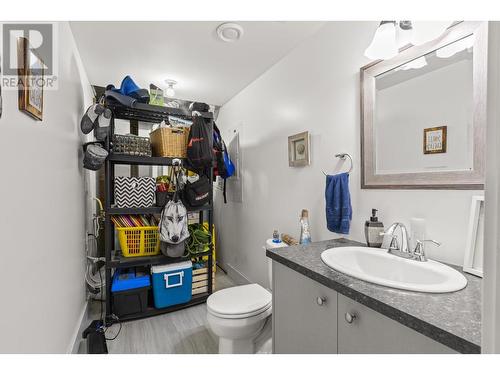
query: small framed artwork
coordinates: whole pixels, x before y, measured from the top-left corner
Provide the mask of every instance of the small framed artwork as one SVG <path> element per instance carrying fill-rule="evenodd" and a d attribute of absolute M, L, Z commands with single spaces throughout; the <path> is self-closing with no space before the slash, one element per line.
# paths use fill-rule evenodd
<path fill-rule="evenodd" d="M 439 127 L 428 128 L 424 129 L 423 142 L 423 150 L 424 154 L 446 153 L 447 147 L 447 126 L 443 126 Z"/>
<path fill-rule="evenodd" d="M 483 278 L 483 254 L 484 232 L 484 196 L 473 196 L 472 199 L 469 223 L 467 234 L 466 246 L 463 267 L 463 271 Z"/>
<path fill-rule="evenodd" d="M 310 164 L 310 139 L 308 131 L 297 134 L 288 137 L 288 145 L 289 167 L 297 167 L 306 166 Z"/>
<path fill-rule="evenodd" d="M 44 64 L 40 57 L 30 48 L 28 39 L 20 37 L 18 40 L 17 48 L 19 85 L 18 90 L 18 106 L 20 110 L 37 120 L 42 121 L 43 115 L 43 74 Z"/>

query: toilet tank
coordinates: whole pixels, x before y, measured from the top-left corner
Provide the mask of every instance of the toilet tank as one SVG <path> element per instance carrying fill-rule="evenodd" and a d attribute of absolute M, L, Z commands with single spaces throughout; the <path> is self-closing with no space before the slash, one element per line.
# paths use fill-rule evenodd
<path fill-rule="evenodd" d="M 264 247 L 263 247 L 265 250 L 270 249 L 284 247 L 285 247 L 289 246 L 284 243 L 285 242 L 275 243 L 272 239 L 268 239 L 268 241 L 267 239 Z M 272 259 L 268 257 L 267 258 L 268 269 L 269 289 L 272 290 Z"/>

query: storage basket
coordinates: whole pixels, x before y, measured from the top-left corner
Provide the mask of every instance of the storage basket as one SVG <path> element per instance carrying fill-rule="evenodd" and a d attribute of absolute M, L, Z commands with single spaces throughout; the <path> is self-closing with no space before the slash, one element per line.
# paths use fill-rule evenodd
<path fill-rule="evenodd" d="M 150 279 L 150 275 L 145 272 L 148 268 L 138 268 L 122 269 L 124 268 L 116 270 L 113 276 L 111 289 L 112 295 L 113 312 L 119 317 L 143 312 L 147 310 L 148 294 L 151 284 Z"/>
<path fill-rule="evenodd" d="M 114 189 L 115 197 L 115 203 L 116 207 L 123 208 L 152 207 L 154 202 L 155 196 L 156 183 L 154 177 L 125 177 L 121 176 L 114 179 L 115 185 Z"/>
<path fill-rule="evenodd" d="M 152 156 L 151 145 L 149 137 L 141 137 L 134 135 L 127 135 L 113 134 L 113 153 L 119 154 L 123 154 L 137 156 Z"/>
<path fill-rule="evenodd" d="M 187 155 L 187 145 L 189 132 L 189 128 L 175 127 L 161 127 L 150 133 L 150 137 L 153 151 L 153 156 L 185 158 Z"/>
<path fill-rule="evenodd" d="M 158 255 L 160 252 L 160 245 L 158 227 L 156 226 L 150 226 L 148 227 L 132 227 L 116 228 L 118 234 L 118 238 L 123 256 L 126 257 L 145 256 Z"/>

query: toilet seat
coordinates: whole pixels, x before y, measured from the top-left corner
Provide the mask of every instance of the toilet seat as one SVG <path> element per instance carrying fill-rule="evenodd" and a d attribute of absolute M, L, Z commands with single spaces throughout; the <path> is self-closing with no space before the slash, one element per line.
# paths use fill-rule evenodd
<path fill-rule="evenodd" d="M 272 297 L 271 293 L 261 286 L 257 284 L 248 284 L 229 288 L 218 291 L 211 295 L 207 300 L 207 311 L 214 316 L 225 319 L 242 319 L 259 315 L 272 307 Z"/>

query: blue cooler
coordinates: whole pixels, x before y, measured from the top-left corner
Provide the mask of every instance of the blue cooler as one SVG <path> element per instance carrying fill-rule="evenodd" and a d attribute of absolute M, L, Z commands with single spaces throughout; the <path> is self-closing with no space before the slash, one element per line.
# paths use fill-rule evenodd
<path fill-rule="evenodd" d="M 153 290 L 154 302 L 155 308 L 163 308 L 174 305 L 185 303 L 190 301 L 192 296 L 192 261 L 186 261 L 178 263 L 151 267 Z"/>

